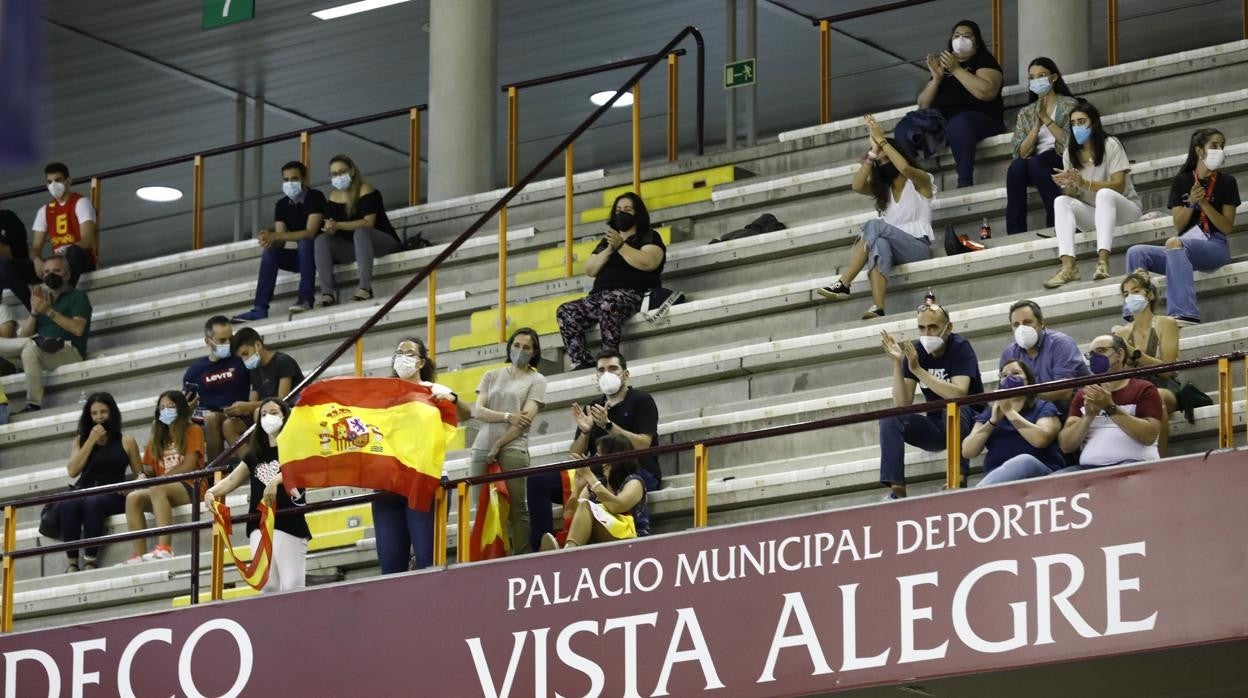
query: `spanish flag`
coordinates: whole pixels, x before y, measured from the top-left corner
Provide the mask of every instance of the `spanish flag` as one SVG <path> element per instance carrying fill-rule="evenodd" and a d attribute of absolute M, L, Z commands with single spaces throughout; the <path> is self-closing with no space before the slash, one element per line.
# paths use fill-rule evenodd
<path fill-rule="evenodd" d="M 305 388 L 277 440 L 286 489 L 337 486 L 348 486 L 384 490 L 407 496 L 410 508 L 429 511 L 442 474 L 446 446 L 457 431 L 456 405 L 449 401 L 433 401 L 430 388 L 396 378 L 366 378 L 344 377 L 319 381 Z"/>
<path fill-rule="evenodd" d="M 470 559 L 475 561 L 505 557 L 510 553 L 510 543 L 505 526 L 509 519 L 510 497 L 506 481 L 500 480 L 488 483 L 480 488 L 479 497 L 474 523 L 470 535 Z M 487 474 L 497 474 L 503 472 L 497 461 L 492 461 L 487 464 Z"/>
<path fill-rule="evenodd" d="M 246 563 L 240 561 L 240 557 L 231 543 L 232 521 L 229 507 L 218 500 L 213 500 L 212 512 L 214 520 L 214 533 L 221 538 L 243 579 L 248 585 L 257 590 L 261 590 L 267 584 L 272 557 L 272 541 L 275 522 L 275 512 L 262 502 L 256 507 L 260 518 L 259 533 L 260 531 L 259 549 L 251 551 L 251 560 Z"/>

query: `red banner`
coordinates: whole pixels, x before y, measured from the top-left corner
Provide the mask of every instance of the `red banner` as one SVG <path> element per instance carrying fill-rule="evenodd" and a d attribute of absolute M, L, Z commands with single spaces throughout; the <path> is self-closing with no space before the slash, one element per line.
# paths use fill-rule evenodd
<path fill-rule="evenodd" d="M 1240 538 L 1248 526 L 1248 472 L 1239 453 L 1047 478 L 992 488 L 496 561 L 0 638 L 6 695 L 69 695 L 86 685 L 85 695 L 238 695 L 685 696 L 709 691 L 732 698 L 810 694 L 1248 637 L 1248 567 Z"/>

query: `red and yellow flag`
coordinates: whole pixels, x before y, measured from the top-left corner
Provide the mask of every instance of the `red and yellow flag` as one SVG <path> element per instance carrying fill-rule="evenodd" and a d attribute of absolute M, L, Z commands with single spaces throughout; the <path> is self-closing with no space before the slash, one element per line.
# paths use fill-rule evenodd
<path fill-rule="evenodd" d="M 396 378 L 366 378 L 344 377 L 319 381 L 305 388 L 277 440 L 282 465 L 283 483 L 290 490 L 296 488 L 347 486 L 384 490 L 405 495 L 411 508 L 427 511 L 431 508 L 435 489 L 439 486 L 447 445 L 457 430 L 456 406 L 450 401 L 433 401 L 430 388 Z"/>
<path fill-rule="evenodd" d="M 506 557 L 510 551 L 510 543 L 506 530 L 506 524 L 509 518 L 510 497 L 506 481 L 499 480 L 481 486 L 475 518 L 470 537 L 470 559 L 474 561 Z M 487 474 L 495 474 L 503 472 L 495 460 L 487 464 Z"/>
<path fill-rule="evenodd" d="M 231 541 L 232 525 L 231 516 L 229 507 L 219 500 L 214 500 L 211 508 L 214 521 L 214 533 L 222 539 L 244 581 L 254 589 L 260 590 L 267 584 L 272 557 L 272 542 L 276 513 L 263 502 L 258 505 L 257 512 L 260 517 L 259 529 L 260 536 L 258 549 L 252 550 L 250 561 L 245 563 L 241 561 Z"/>

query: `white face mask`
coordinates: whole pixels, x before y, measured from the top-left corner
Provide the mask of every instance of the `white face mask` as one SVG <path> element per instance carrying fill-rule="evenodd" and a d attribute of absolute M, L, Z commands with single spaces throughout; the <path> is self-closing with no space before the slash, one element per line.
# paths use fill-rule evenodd
<path fill-rule="evenodd" d="M 1028 350 L 1035 346 L 1038 341 L 1039 336 L 1039 332 L 1033 327 L 1025 325 L 1019 325 L 1014 331 L 1015 343 L 1024 350 Z"/>
<path fill-rule="evenodd" d="M 302 186 L 300 182 L 294 181 L 284 181 L 282 184 L 283 193 L 292 200 L 297 198 L 302 191 Z"/>
<path fill-rule="evenodd" d="M 944 345 L 944 339 L 939 336 L 920 336 L 918 340 L 923 349 L 930 355 L 940 350 Z"/>
<path fill-rule="evenodd" d="M 47 186 L 49 192 L 54 199 L 61 199 L 64 195 L 66 190 L 66 186 L 64 182 L 50 182 Z"/>
<path fill-rule="evenodd" d="M 1030 78 L 1029 85 L 1029 90 L 1039 96 L 1043 96 L 1051 90 L 1052 84 L 1048 77 Z"/>
<path fill-rule="evenodd" d="M 1206 167 L 1210 170 L 1217 170 L 1225 163 L 1225 153 L 1223 149 L 1217 149 L 1209 148 L 1203 161 Z"/>
<path fill-rule="evenodd" d="M 974 47 L 974 43 L 972 39 L 965 37 L 956 37 L 951 40 L 951 45 L 955 53 L 962 54 L 970 53 Z"/>
<path fill-rule="evenodd" d="M 260 419 L 260 427 L 270 436 L 277 434 L 283 426 L 284 420 L 282 415 L 272 414 L 263 414 Z"/>
<path fill-rule="evenodd" d="M 337 175 L 331 177 L 331 183 L 334 188 L 338 190 L 345 190 L 350 186 L 352 179 L 350 174 L 343 173 L 345 174 Z"/>
<path fill-rule="evenodd" d="M 416 357 L 401 354 L 395 356 L 392 365 L 395 372 L 400 378 L 406 379 L 416 374 L 419 368 L 418 361 Z"/>
<path fill-rule="evenodd" d="M 607 372 L 600 375 L 598 379 L 598 384 L 599 388 L 604 395 L 608 397 L 612 396 L 619 392 L 623 384 L 623 380 L 619 375 Z"/>

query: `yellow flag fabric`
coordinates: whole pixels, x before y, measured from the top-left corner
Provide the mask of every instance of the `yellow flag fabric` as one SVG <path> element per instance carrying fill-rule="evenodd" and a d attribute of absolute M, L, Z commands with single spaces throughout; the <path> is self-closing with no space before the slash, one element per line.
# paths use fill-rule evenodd
<path fill-rule="evenodd" d="M 212 512 L 214 519 L 214 533 L 222 539 L 225 547 L 229 549 L 235 565 L 243 579 L 248 585 L 257 590 L 261 590 L 267 584 L 272 557 L 272 541 L 275 522 L 275 512 L 262 502 L 257 507 L 260 523 L 258 530 L 260 534 L 258 548 L 252 551 L 251 561 L 245 563 L 240 560 L 231 542 L 232 524 L 230 508 L 219 500 L 213 500 Z"/>
<path fill-rule="evenodd" d="M 510 543 L 505 526 L 510 514 L 510 496 L 506 481 L 501 480 L 488 483 L 480 488 L 477 510 L 470 536 L 470 560 L 494 559 L 507 556 L 510 552 Z M 487 466 L 487 474 L 497 474 L 503 472 L 497 461 L 491 461 Z"/>

